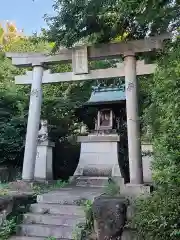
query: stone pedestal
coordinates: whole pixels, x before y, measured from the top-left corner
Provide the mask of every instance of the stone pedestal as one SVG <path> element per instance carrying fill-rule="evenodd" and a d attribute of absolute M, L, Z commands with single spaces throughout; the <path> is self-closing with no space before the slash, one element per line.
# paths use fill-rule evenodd
<path fill-rule="evenodd" d="M 48 141 L 44 141 L 44 142 L 39 143 L 37 147 L 37 151 L 35 169 L 34 178 L 36 181 L 40 181 L 53 180 L 53 176 L 52 159 L 52 151 L 54 146 L 55 148 L 55 144 L 52 142 Z"/>
<path fill-rule="evenodd" d="M 77 168 L 74 174 L 74 176 L 89 176 L 94 177 L 98 176 L 107 177 L 121 177 L 121 174 L 118 161 L 118 145 L 121 137 L 115 134 L 113 135 L 98 135 L 100 136 L 94 135 L 82 136 L 78 137 L 78 142 L 82 143 L 81 144 L 81 150 L 79 163 Z"/>

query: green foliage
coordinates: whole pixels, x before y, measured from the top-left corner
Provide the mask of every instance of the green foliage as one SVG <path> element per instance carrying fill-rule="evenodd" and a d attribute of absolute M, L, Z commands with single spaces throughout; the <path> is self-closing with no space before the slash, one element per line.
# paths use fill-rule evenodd
<path fill-rule="evenodd" d="M 17 224 L 16 221 L 16 217 L 14 217 L 9 220 L 5 220 L 2 225 L 1 227 L 0 225 L 0 240 L 5 240 L 9 239 L 10 236 L 14 233 L 15 233 Z"/>
<path fill-rule="evenodd" d="M 135 215 L 130 225 L 131 227 L 136 228 L 139 240 L 168 240 L 172 239 L 173 240 L 180 239 L 180 224 L 179 220 L 180 212 L 180 191 L 178 186 L 173 188 L 168 188 L 166 191 L 164 188 L 156 190 L 150 197 L 136 201 L 136 208 Z"/>
<path fill-rule="evenodd" d="M 137 229 L 138 239 L 149 240 L 165 240 L 174 239 L 172 240 L 180 239 L 180 226 L 179 222 L 180 208 L 180 193 L 179 189 L 180 177 L 180 145 L 179 141 L 180 131 L 179 127 L 180 123 L 179 121 L 180 117 L 179 113 L 180 103 L 180 43 L 178 38 L 175 42 L 167 46 L 162 55 L 158 63 L 158 67 L 150 85 L 151 93 L 150 103 L 145 112 L 144 119 L 151 128 L 153 139 L 152 137 L 154 148 L 153 175 L 155 182 L 157 186 L 157 190 L 150 196 L 146 199 L 142 199 L 136 202 L 136 213 L 131 225 Z"/>
<path fill-rule="evenodd" d="M 89 231 L 89 232 L 93 232 L 92 231 L 94 227 L 93 213 L 92 208 L 92 203 L 93 205 L 92 201 L 88 200 L 86 201 L 85 201 L 84 205 L 83 205 L 86 216 L 86 229 L 90 230 Z"/>
<path fill-rule="evenodd" d="M 116 184 L 117 183 L 112 180 L 111 179 L 109 183 L 108 181 L 108 183 L 104 188 L 105 195 L 106 194 L 109 196 L 116 196 L 120 194 L 120 187 Z"/>
<path fill-rule="evenodd" d="M 5 162 L 5 163 L 9 162 L 9 164 L 16 159 L 17 155 L 21 150 L 22 149 L 25 132 L 26 119 L 18 114 L 14 116 L 16 109 L 18 109 L 19 108 L 18 103 L 18 97 L 16 98 L 17 102 L 14 102 L 14 101 L 13 97 L 9 98 L 10 96 L 4 92 L 4 94 L 2 97 L 2 91 L 0 94 L 0 125 L 1 129 L 0 138 L 0 157 L 1 163 Z"/>
<path fill-rule="evenodd" d="M 51 17 L 45 16 L 49 24 L 50 29 L 47 33 L 48 38 L 52 41 L 56 43 L 56 46 L 71 46 L 75 43 L 80 42 L 87 42 L 102 43 L 120 39 L 121 41 L 123 35 L 126 34 L 128 39 L 137 38 L 143 38 L 147 33 L 154 34 L 160 33 L 166 31 L 171 22 L 171 28 L 174 29 L 179 25 L 179 1 L 165 0 L 167 1 L 141 0 L 106 0 L 108 1 L 96 0 L 77 0 L 73 1 L 65 0 L 56 0 L 54 6 L 55 16 Z"/>
<path fill-rule="evenodd" d="M 180 78 L 180 45 L 178 39 L 177 42 L 172 45 L 168 46 L 163 53 L 162 57 L 159 61 L 158 66 L 151 85 L 151 105 L 147 109 L 145 118 L 144 118 L 151 127 L 153 138 L 155 153 L 155 157 L 153 167 L 154 178 L 157 184 L 174 185 L 180 184 L 180 169 L 180 157 L 179 151 L 180 147 L 179 138 L 180 134 L 179 123 L 180 84 L 179 80 Z"/>
<path fill-rule="evenodd" d="M 53 183 L 38 183 L 33 185 L 32 189 L 35 195 L 37 195 L 47 192 L 59 189 L 64 187 L 68 185 L 68 181 L 56 180 L 58 181 L 56 181 Z"/>
<path fill-rule="evenodd" d="M 92 207 L 92 201 L 88 200 L 86 200 L 82 205 L 84 209 L 86 218 L 86 220 L 85 224 L 83 223 L 79 223 L 76 227 L 73 233 L 73 239 L 76 240 L 85 240 L 89 239 L 90 234 L 93 232 L 94 227 L 94 223 Z"/>
<path fill-rule="evenodd" d="M 3 55 L 0 59 L 0 99 L 0 126 L 1 130 L 0 135 L 0 163 L 5 163 L 9 162 L 10 165 L 16 158 L 18 153 L 20 152 L 22 147 L 25 134 L 26 118 L 26 107 L 27 99 L 25 95 L 20 89 L 18 92 L 13 82 L 13 76 L 19 72 L 11 64 Z"/>

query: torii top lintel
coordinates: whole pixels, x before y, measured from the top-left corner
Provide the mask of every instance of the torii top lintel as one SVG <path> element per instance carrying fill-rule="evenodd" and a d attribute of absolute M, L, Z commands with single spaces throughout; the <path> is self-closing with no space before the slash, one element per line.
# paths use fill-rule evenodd
<path fill-rule="evenodd" d="M 171 38 L 171 34 L 167 33 L 165 34 L 154 37 L 150 37 L 140 40 L 127 41 L 127 42 L 114 43 L 102 44 L 93 46 L 89 46 L 87 47 L 88 55 L 88 59 L 91 60 L 116 57 L 123 55 L 128 52 L 138 53 L 154 51 L 152 50 L 157 49 L 162 49 L 164 40 L 167 40 Z M 9 52 L 5 54 L 8 58 L 12 58 L 12 64 L 20 67 L 24 67 L 31 66 L 36 63 L 54 64 L 58 62 L 71 62 L 72 60 L 72 54 L 74 50 L 73 48 L 68 48 L 70 49 L 63 49 L 59 50 L 56 54 L 52 55 L 45 53 L 13 53 Z M 78 49 L 78 46 L 77 48 L 74 49 Z"/>

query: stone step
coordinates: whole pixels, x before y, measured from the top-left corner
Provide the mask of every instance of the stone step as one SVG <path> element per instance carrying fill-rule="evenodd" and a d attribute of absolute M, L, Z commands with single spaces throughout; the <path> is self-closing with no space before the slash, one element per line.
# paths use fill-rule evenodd
<path fill-rule="evenodd" d="M 85 197 L 78 195 L 74 196 L 76 195 L 69 196 L 61 194 L 43 194 L 45 195 L 41 195 L 37 196 L 37 202 L 39 203 L 52 204 L 69 205 L 79 205 L 84 201 L 89 199 L 89 197 L 87 196 L 83 196 Z"/>
<path fill-rule="evenodd" d="M 37 202 L 40 203 L 51 204 L 70 205 L 81 205 L 82 202 L 86 200 L 92 200 L 92 202 L 94 198 L 100 195 L 100 188 L 89 188 L 85 189 L 84 187 L 75 187 L 75 192 L 73 189 L 72 191 L 70 190 L 68 191 L 66 190 L 51 192 L 40 195 L 37 196 Z M 89 191 L 86 190 L 88 189 Z"/>
<path fill-rule="evenodd" d="M 108 177 L 94 177 L 82 176 L 77 178 L 76 179 L 76 186 L 83 187 L 103 187 L 107 185 L 108 183 Z"/>
<path fill-rule="evenodd" d="M 42 214 L 26 213 L 28 214 L 24 214 L 23 223 L 26 224 L 44 224 L 62 226 L 75 226 L 80 223 L 84 223 L 86 221 L 85 217 L 66 215 L 56 215 L 46 214 Z"/>
<path fill-rule="evenodd" d="M 63 215 L 82 216 L 80 217 L 85 216 L 85 214 L 84 210 L 82 206 L 68 205 L 50 204 L 46 204 L 39 203 L 35 204 L 32 204 L 30 207 L 30 212 L 35 213 L 44 214 L 48 214 L 59 215 L 57 214 Z"/>
<path fill-rule="evenodd" d="M 17 230 L 17 234 L 21 236 L 38 237 L 43 237 L 46 239 L 49 237 L 59 238 L 66 239 L 73 239 L 73 235 L 75 230 L 75 228 L 68 226 L 57 226 L 49 225 L 31 224 L 23 224 L 19 226 Z"/>
<path fill-rule="evenodd" d="M 41 237 L 34 237 L 20 236 L 13 236 L 8 240 L 44 240 L 47 238 Z M 68 239 L 56 238 L 56 240 L 70 240 Z"/>

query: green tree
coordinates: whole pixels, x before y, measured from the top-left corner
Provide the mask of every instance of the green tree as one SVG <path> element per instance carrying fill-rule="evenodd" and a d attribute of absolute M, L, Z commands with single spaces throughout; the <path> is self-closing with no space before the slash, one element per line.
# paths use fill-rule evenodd
<path fill-rule="evenodd" d="M 16 86 L 14 82 L 14 77 L 19 74 L 23 74 L 24 70 L 19 69 L 15 67 L 11 64 L 11 60 L 7 59 L 4 51 L 40 51 L 44 50 L 49 49 L 49 43 L 42 42 L 34 43 L 32 38 L 22 38 L 18 36 L 20 35 L 15 36 L 14 30 L 12 29 L 13 34 L 7 34 L 8 36 L 2 46 L 0 56 L 0 126 L 1 130 L 0 137 L 0 163 L 11 165 L 22 164 L 22 159 L 19 159 L 19 155 L 24 145 L 26 126 L 28 111 L 28 104 L 30 88 L 27 86 Z"/>
<path fill-rule="evenodd" d="M 158 0 L 157 1 L 151 0 L 106 0 L 108 1 L 101 0 L 97 1 L 93 0 L 88 1 L 84 0 L 76 0 L 72 1 L 66 0 L 55 0 L 54 8 L 55 16 L 51 17 L 46 16 L 47 21 L 49 24 L 49 30 L 47 31 L 47 35 L 50 40 L 56 43 L 56 47 L 64 45 L 68 47 L 80 41 L 86 41 L 96 43 L 108 42 L 119 38 L 117 37 L 126 34 L 128 39 L 136 38 L 142 38 L 147 34 L 156 34 L 164 32 L 168 29 L 176 29 L 179 25 L 180 4 L 178 0 L 164 0 L 166 1 Z"/>

